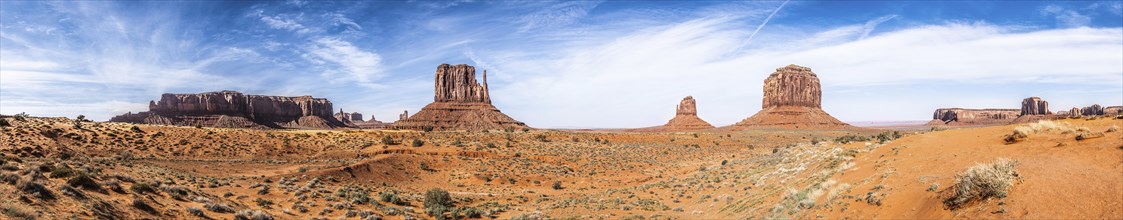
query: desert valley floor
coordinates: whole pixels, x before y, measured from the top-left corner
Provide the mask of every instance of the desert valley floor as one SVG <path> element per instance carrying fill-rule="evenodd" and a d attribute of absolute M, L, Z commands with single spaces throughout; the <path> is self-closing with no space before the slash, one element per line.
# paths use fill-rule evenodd
<path fill-rule="evenodd" d="M 4 218 L 38 217 L 44 219 L 232 219 L 267 215 L 279 219 L 436 219 L 440 218 L 679 219 L 748 219 L 771 218 L 823 219 L 927 218 L 1123 218 L 1123 132 L 1118 131 L 1123 119 L 1108 117 L 1069 119 L 1000 126 L 966 128 L 924 127 L 901 130 L 858 129 L 840 130 L 767 130 L 684 132 L 647 132 L 517 129 L 461 131 L 419 131 L 362 129 L 310 130 L 263 130 L 84 122 L 78 123 L 66 118 L 8 118 L 0 136 L 0 200 Z M 1007 167 L 1014 178 L 1008 191 L 955 201 L 957 176 L 980 164 L 984 167 Z M 1026 134 L 1010 144 L 1003 138 L 1016 131 Z"/>

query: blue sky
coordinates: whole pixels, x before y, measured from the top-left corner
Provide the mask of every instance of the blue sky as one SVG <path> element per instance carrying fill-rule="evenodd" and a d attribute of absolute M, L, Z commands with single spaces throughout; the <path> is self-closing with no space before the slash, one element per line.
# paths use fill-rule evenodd
<path fill-rule="evenodd" d="M 403 110 L 416 111 L 432 100 L 432 74 L 439 63 L 466 63 L 488 71 L 493 103 L 504 112 L 535 127 L 641 127 L 661 124 L 673 117 L 675 104 L 687 94 L 697 98 L 700 117 L 716 125 L 733 124 L 760 109 L 762 80 L 777 67 L 794 64 L 810 67 L 823 81 L 823 109 L 845 122 L 927 120 L 934 109 L 942 107 L 1017 108 L 1022 98 L 1041 95 L 1055 112 L 1077 106 L 1123 104 L 1123 3 L 1116 1 L 1023 2 L 847 1 L 837 2 L 631 1 L 455 1 L 333 2 L 309 1 L 222 2 L 0 1 L 0 113 L 74 117 L 80 114 L 102 121 L 113 115 L 146 110 L 148 102 L 163 93 L 193 93 L 233 89 L 252 94 L 327 97 L 338 107 L 391 121 Z"/>

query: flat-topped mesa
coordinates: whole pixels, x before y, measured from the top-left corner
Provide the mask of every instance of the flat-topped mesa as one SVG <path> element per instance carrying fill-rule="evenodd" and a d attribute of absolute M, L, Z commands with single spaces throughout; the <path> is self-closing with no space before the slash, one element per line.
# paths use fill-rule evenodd
<path fill-rule="evenodd" d="M 486 69 L 483 74 L 483 81 L 482 85 L 475 80 L 475 67 L 465 64 L 454 65 L 442 64 L 437 67 L 435 77 L 434 102 L 476 102 L 491 103 L 490 97 L 488 93 L 486 74 Z"/>
<path fill-rule="evenodd" d="M 752 116 L 741 121 L 731 126 L 734 130 L 764 128 L 797 129 L 852 129 L 855 128 L 831 116 L 821 109 L 821 86 L 816 74 L 809 68 L 792 64 L 784 67 L 778 68 L 764 80 L 763 90 L 762 109 Z"/>
<path fill-rule="evenodd" d="M 329 128 L 346 126 L 334 117 L 332 111 L 332 103 L 326 99 L 307 96 L 288 97 L 278 96 L 247 95 L 234 91 L 220 91 L 194 94 L 162 94 L 160 101 L 150 101 L 150 111 L 134 114 L 130 113 L 113 118 L 109 121 L 139 123 L 193 126 L 279 128 Z"/>
<path fill-rule="evenodd" d="M 405 113 L 399 115 L 401 119 L 393 124 L 391 128 L 418 130 L 491 130 L 528 128 L 525 124 L 514 119 L 500 112 L 491 102 L 486 79 L 486 70 L 483 76 L 482 85 L 475 80 L 475 68 L 469 65 L 463 64 L 456 65 L 442 64 L 437 67 L 434 79 L 434 102 L 427 105 L 411 116 Z"/>
<path fill-rule="evenodd" d="M 933 121 L 929 122 L 929 125 L 967 125 L 1006 124 L 1017 118 L 1020 114 L 1020 109 L 974 109 L 952 108 L 939 108 L 933 114 Z"/>
<path fill-rule="evenodd" d="M 1020 115 L 1044 115 L 1053 114 L 1049 110 L 1048 106 L 1048 102 L 1039 97 L 1031 97 L 1023 99 L 1021 107 L 1021 111 Z"/>
<path fill-rule="evenodd" d="M 816 74 L 812 72 L 810 68 L 792 64 L 787 66 L 779 68 L 764 81 L 764 91 L 763 95 L 762 108 L 767 108 L 781 106 L 797 106 L 817 108 L 821 108 L 821 86 Z"/>
<path fill-rule="evenodd" d="M 655 130 L 660 131 L 677 131 L 698 130 L 714 128 L 711 124 L 703 120 L 697 116 L 696 100 L 691 96 L 686 96 L 676 107 L 676 116 L 670 120 L 664 125 Z"/>

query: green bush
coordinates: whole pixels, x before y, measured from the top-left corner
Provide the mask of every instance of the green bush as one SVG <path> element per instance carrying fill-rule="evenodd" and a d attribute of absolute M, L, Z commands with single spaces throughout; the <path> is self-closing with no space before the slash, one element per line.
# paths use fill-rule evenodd
<path fill-rule="evenodd" d="M 438 188 L 433 188 L 426 193 L 424 199 L 424 203 L 425 207 L 435 207 L 439 206 L 448 207 L 452 207 L 453 203 L 450 194 L 446 191 L 442 189 Z"/>

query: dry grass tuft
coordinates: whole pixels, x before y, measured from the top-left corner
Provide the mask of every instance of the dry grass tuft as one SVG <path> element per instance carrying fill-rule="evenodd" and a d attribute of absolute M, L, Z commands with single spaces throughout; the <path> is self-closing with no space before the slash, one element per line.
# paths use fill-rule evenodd
<path fill-rule="evenodd" d="M 956 183 L 949 188 L 954 194 L 943 202 L 951 209 L 956 209 L 975 200 L 983 200 L 992 197 L 1002 198 L 1006 197 L 1007 192 L 1012 185 L 1014 180 L 1018 177 L 1018 173 L 1014 168 L 1016 161 L 1011 160 L 1004 158 L 1000 158 L 993 163 L 987 164 L 980 164 L 969 168 L 964 172 L 956 175 Z"/>

